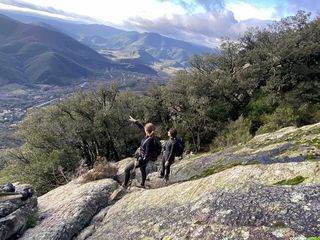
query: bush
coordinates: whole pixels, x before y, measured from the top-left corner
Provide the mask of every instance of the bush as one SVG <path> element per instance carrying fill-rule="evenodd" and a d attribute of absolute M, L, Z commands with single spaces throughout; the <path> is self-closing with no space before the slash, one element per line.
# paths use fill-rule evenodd
<path fill-rule="evenodd" d="M 15 151 L 11 153 L 16 156 L 16 160 L 11 162 L 8 166 L 1 170 L 0 175 L 0 184 L 7 182 L 19 182 L 29 184 L 33 186 L 39 195 L 41 195 L 58 186 L 65 184 L 70 181 L 74 177 L 74 173 L 72 169 L 79 165 L 79 160 L 73 159 L 68 158 L 65 152 L 56 150 L 49 153 L 45 153 L 36 151 L 31 151 L 28 150 L 24 151 Z"/>
<path fill-rule="evenodd" d="M 315 123 L 320 121 L 320 104 L 304 104 L 298 108 L 297 111 L 297 125 L 300 126 L 311 124 Z"/>
<path fill-rule="evenodd" d="M 124 92 L 119 93 L 116 87 L 111 86 L 109 87 L 100 87 L 94 90 L 76 93 L 70 97 L 52 105 L 35 110 L 30 113 L 19 123 L 17 134 L 24 144 L 16 151 L 20 152 L 16 157 L 10 169 L 11 175 L 4 178 L 31 184 L 42 194 L 60 185 L 65 184 L 74 178 L 80 165 L 80 161 L 84 160 L 86 165 L 90 170 L 94 166 L 98 156 L 102 156 L 108 161 L 117 161 L 132 154 L 134 150 L 137 146 L 141 137 L 141 132 L 135 127 L 128 123 L 128 115 L 132 114 L 136 117 L 136 109 L 141 105 L 136 94 Z M 92 179 L 97 179 L 93 175 Z"/>
<path fill-rule="evenodd" d="M 270 114 L 276 109 L 278 103 L 277 103 L 275 94 L 265 89 L 261 89 L 256 91 L 248 104 L 245 108 L 244 113 L 247 119 L 249 119 L 252 125 L 251 128 L 251 133 L 255 133 L 262 124 L 263 126 L 263 116 Z"/>
<path fill-rule="evenodd" d="M 256 133 L 257 134 L 261 134 L 278 130 L 284 127 L 295 125 L 296 125 L 298 116 L 296 115 L 294 110 L 292 107 L 288 106 L 280 106 L 270 115 L 264 115 L 263 120 L 264 124 L 260 127 Z"/>
<path fill-rule="evenodd" d="M 248 141 L 252 138 L 252 136 L 250 132 L 251 124 L 249 120 L 244 118 L 245 117 L 241 116 L 235 121 L 231 121 L 223 131 L 219 133 L 217 137 L 214 140 L 213 144 L 211 145 L 211 149 L 215 149 L 228 146 L 236 145 L 240 143 L 244 143 Z"/>

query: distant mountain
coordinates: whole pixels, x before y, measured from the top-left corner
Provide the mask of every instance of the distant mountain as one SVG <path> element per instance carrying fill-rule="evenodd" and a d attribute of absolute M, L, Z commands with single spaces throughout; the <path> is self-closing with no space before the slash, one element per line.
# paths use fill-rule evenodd
<path fill-rule="evenodd" d="M 129 58 L 123 58 L 119 61 L 121 62 L 128 63 L 138 63 L 148 65 L 150 65 L 161 62 L 156 58 L 151 55 L 145 51 L 143 50 L 138 50 L 136 51 L 131 51 L 129 56 L 127 57 Z"/>
<path fill-rule="evenodd" d="M 212 53 L 218 50 L 163 36 L 156 33 L 140 33 L 132 31 L 128 32 L 104 25 L 90 24 L 83 24 L 41 16 L 10 12 L 5 12 L 5 14 L 25 22 L 40 23 L 40 22 L 51 25 L 53 27 L 69 35 L 88 46 L 98 51 L 106 50 L 117 51 L 113 53 L 119 59 L 123 59 L 122 62 L 131 62 L 142 63 L 151 65 L 155 63 L 161 63 L 170 66 L 183 67 L 187 66 L 190 57 L 194 54 Z"/>
<path fill-rule="evenodd" d="M 207 47 L 197 45 L 183 41 L 170 38 L 161 35 L 156 33 L 144 33 L 130 32 L 126 32 L 109 38 L 105 38 L 94 36 L 89 36 L 81 40 L 83 43 L 95 49 L 100 50 L 108 49 L 109 50 L 115 50 L 120 51 L 130 56 L 133 53 L 139 53 L 140 59 L 148 58 L 148 60 L 142 62 L 149 62 L 150 57 L 154 58 L 154 62 L 162 62 L 171 61 L 171 62 L 181 66 L 186 66 L 188 62 L 190 57 L 194 54 L 201 54 L 211 52 L 214 50 Z"/>
<path fill-rule="evenodd" d="M 54 30 L 54 27 L 46 27 L 22 23 L 0 14 L 0 85 L 11 83 L 23 83 L 67 85 L 80 78 L 85 78 L 102 72 L 108 69 L 119 69 L 154 74 L 155 71 L 145 66 L 116 63 L 99 54 L 87 46 L 60 32 Z"/>

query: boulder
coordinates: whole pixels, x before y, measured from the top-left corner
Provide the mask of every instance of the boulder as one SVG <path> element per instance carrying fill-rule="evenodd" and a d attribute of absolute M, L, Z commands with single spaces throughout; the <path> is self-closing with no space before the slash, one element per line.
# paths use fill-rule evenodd
<path fill-rule="evenodd" d="M 12 195 L 7 198 L 11 200 L 4 200 L 4 199 L 0 201 L 0 239 L 9 239 L 14 238 L 20 236 L 24 232 L 26 228 L 33 224 L 34 219 L 37 211 L 37 197 L 33 196 L 25 200 L 22 200 L 20 195 L 16 196 Z M 14 186 L 17 193 L 24 190 L 26 186 L 24 184 L 19 186 Z"/>
<path fill-rule="evenodd" d="M 114 180 L 108 179 L 100 180 L 81 184 L 76 181 L 71 182 L 63 186 L 57 188 L 40 197 L 39 198 L 39 223 L 34 228 L 27 230 L 21 239 L 46 240 L 64 240 L 71 239 L 79 234 L 79 233 L 91 220 L 97 212 L 108 205 L 108 196 L 116 189 L 118 185 Z"/>
<path fill-rule="evenodd" d="M 252 140 L 245 144 L 231 147 L 215 152 L 192 156 L 179 161 L 175 161 L 171 168 L 170 181 L 171 183 L 182 182 L 207 176 L 224 170 L 239 165 L 265 164 L 284 163 L 310 161 L 318 161 L 320 158 L 320 123 L 312 125 L 306 126 L 300 128 L 290 127 L 282 129 L 276 132 L 256 136 Z M 149 183 L 150 187 L 159 186 L 159 179 L 154 182 Z M 155 175 L 153 175 L 147 178 L 155 179 Z"/>
<path fill-rule="evenodd" d="M 159 162 L 152 163 L 148 168 L 147 186 L 154 189 L 140 189 L 133 187 L 129 189 L 116 189 L 118 182 L 108 179 L 80 184 L 78 180 L 58 188 L 39 198 L 40 222 L 35 228 L 28 230 L 21 239 L 76 239 L 80 240 L 91 239 L 167 239 L 305 239 L 320 235 L 320 123 L 300 128 L 291 127 L 282 129 L 274 133 L 260 135 L 245 144 L 227 148 L 217 152 L 187 156 L 173 164 L 169 183 L 158 178 Z M 125 166 L 135 159 L 128 158 L 117 163 L 117 180 L 123 183 Z M 140 182 L 140 172 L 137 168 L 133 185 Z"/>
<path fill-rule="evenodd" d="M 318 162 L 293 163 L 279 163 L 264 165 L 237 166 L 201 179 L 180 183 L 157 189 L 141 190 L 129 193 L 109 208 L 102 221 L 90 235 L 83 239 L 101 240 L 107 239 L 211 239 L 303 239 L 314 236 L 320 236 L 320 167 Z M 289 181 L 282 181 L 296 178 L 303 175 L 303 180 L 297 185 L 280 185 L 283 184 L 294 184 Z"/>
<path fill-rule="evenodd" d="M 125 169 L 127 165 L 133 161 L 134 161 L 134 158 L 127 158 L 125 159 L 124 159 L 120 161 L 115 163 L 115 165 L 118 169 L 117 174 L 117 180 L 122 183 L 123 182 L 124 182 L 125 173 Z"/>
<path fill-rule="evenodd" d="M 159 161 L 153 162 L 154 161 L 149 161 L 146 169 L 147 176 L 152 173 L 157 173 L 159 168 Z M 141 173 L 140 169 L 136 169 L 135 174 L 135 179 L 137 180 L 138 184 L 139 186 L 141 182 Z M 147 180 L 148 182 L 148 177 Z"/>

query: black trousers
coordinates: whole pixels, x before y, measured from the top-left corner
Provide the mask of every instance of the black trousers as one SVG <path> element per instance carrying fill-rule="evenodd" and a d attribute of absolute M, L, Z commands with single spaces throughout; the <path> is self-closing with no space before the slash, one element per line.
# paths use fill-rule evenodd
<path fill-rule="evenodd" d="M 138 166 L 137 164 L 136 168 L 140 168 L 142 178 L 141 183 L 142 186 L 146 185 L 145 184 L 146 176 L 146 172 L 147 162 L 141 161 L 139 161 Z M 125 178 L 124 185 L 127 186 L 130 178 L 130 173 L 132 169 L 133 171 L 135 162 L 132 162 L 126 166 L 125 171 Z"/>
<path fill-rule="evenodd" d="M 170 169 L 171 166 L 173 162 L 169 161 L 169 162 L 168 166 L 165 166 L 165 158 L 162 158 L 162 163 L 161 167 L 160 176 L 166 178 L 164 179 L 169 179 Z"/>

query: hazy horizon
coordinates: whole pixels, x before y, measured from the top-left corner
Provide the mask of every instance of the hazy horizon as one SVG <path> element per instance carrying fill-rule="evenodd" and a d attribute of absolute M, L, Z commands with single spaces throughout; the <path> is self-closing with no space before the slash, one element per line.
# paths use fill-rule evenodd
<path fill-rule="evenodd" d="M 232 39 L 236 39 L 250 27 L 262 26 L 285 17 L 293 15 L 299 10 L 311 12 L 313 16 L 317 15 L 320 9 L 320 2 L 315 0 L 306 1 L 298 0 L 288 0 L 279 2 L 275 0 L 264 1 L 232 0 L 176 0 L 172 1 L 166 0 L 140 0 L 134 1 L 122 0 L 103 2 L 98 0 L 84 1 L 75 3 L 71 1 L 61 0 L 44 1 L 38 0 L 0 0 L 0 9 L 28 12 L 66 19 L 80 20 L 86 22 L 103 24 L 127 30 L 132 30 L 140 32 L 155 32 L 167 36 L 212 47 L 217 46 L 223 36 Z"/>

